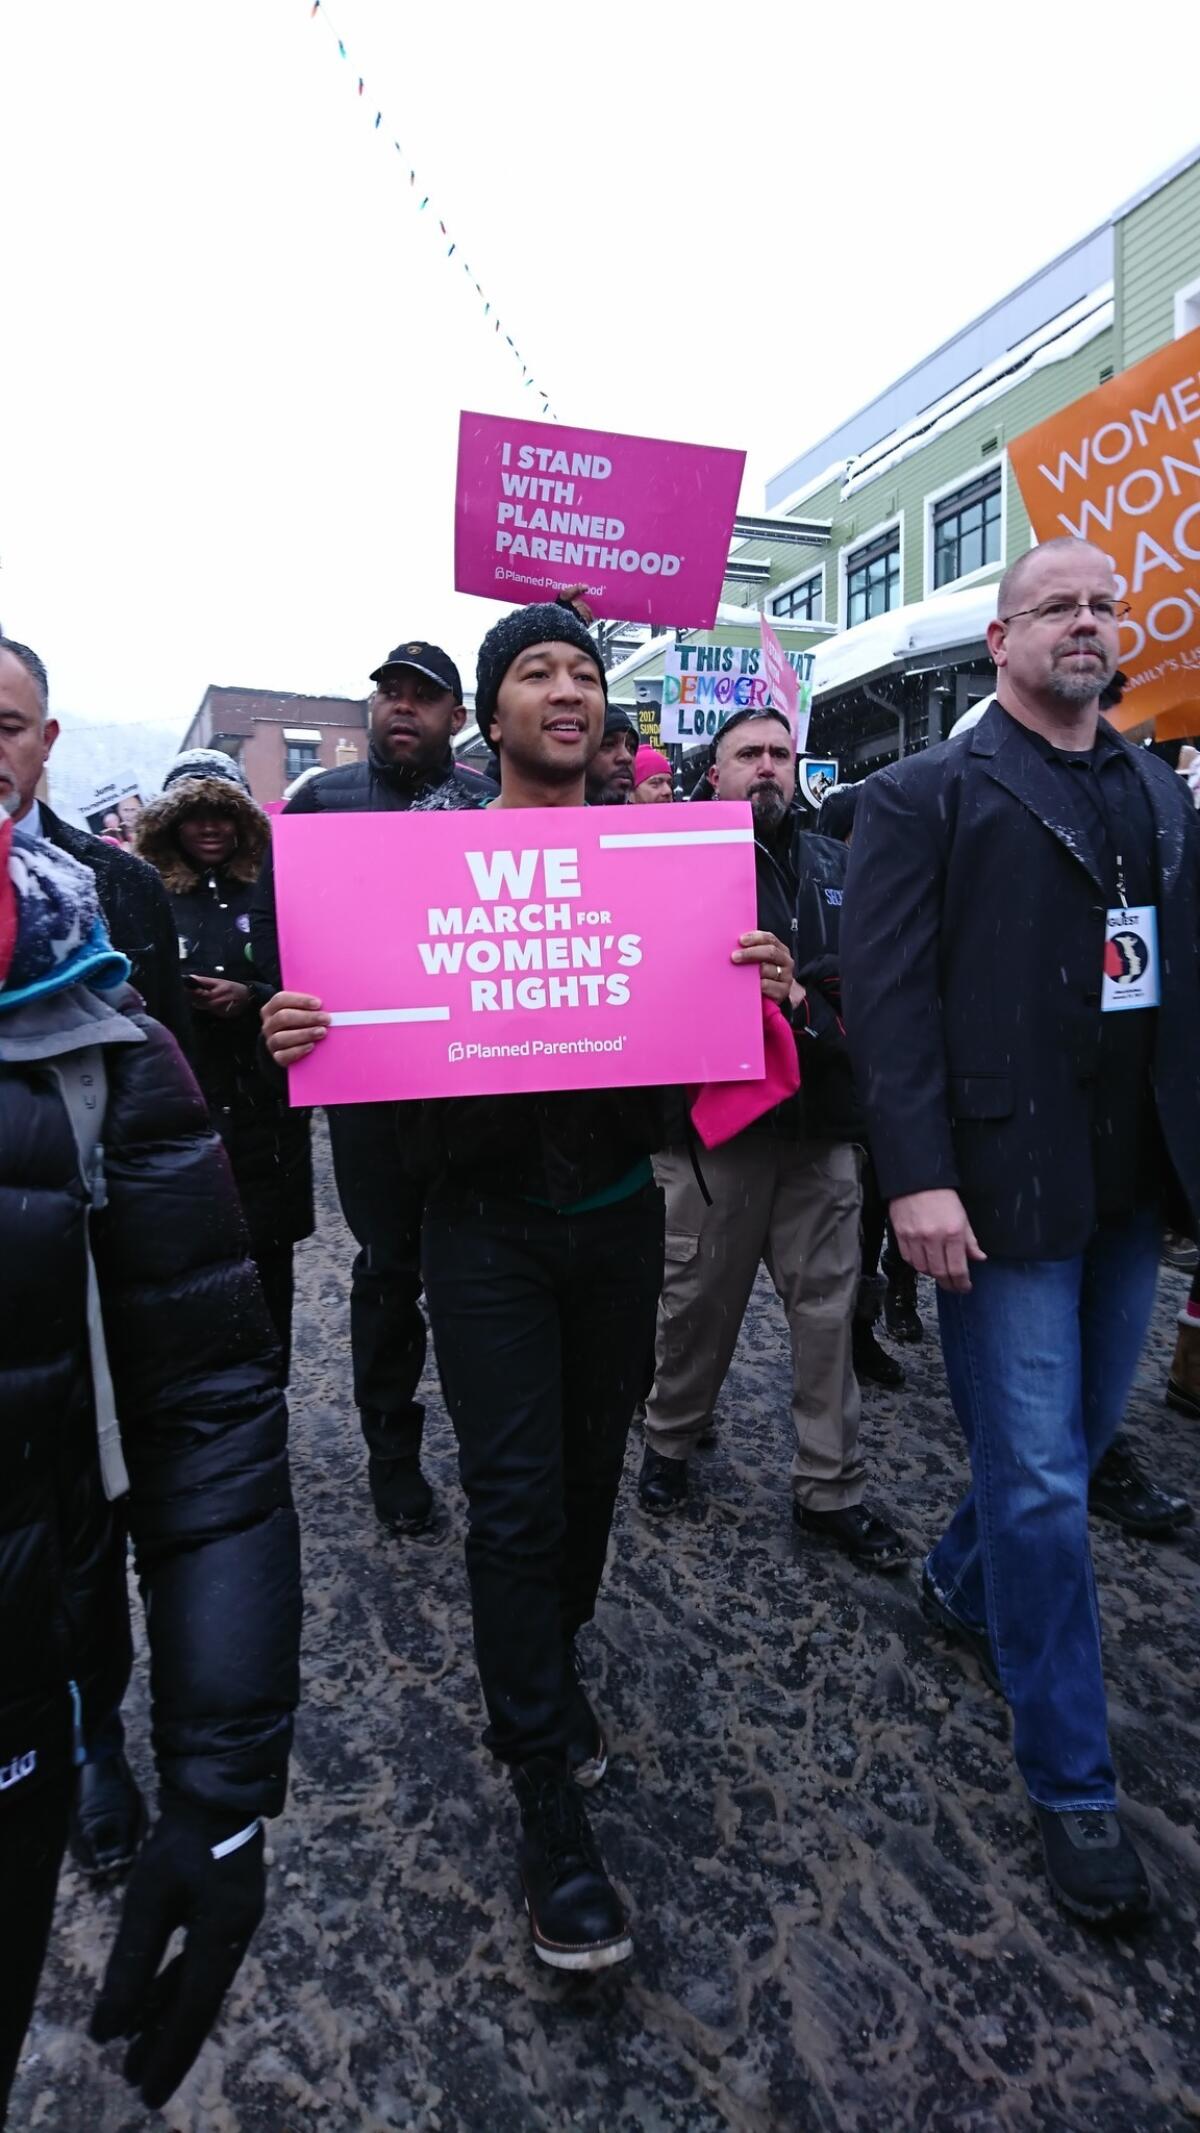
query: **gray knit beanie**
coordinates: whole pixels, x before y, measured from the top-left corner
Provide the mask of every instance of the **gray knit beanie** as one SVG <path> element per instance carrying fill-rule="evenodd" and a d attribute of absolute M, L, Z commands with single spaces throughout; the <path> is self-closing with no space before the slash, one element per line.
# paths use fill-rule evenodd
<path fill-rule="evenodd" d="M 231 782 L 248 794 L 249 784 L 241 765 L 224 751 L 211 748 L 200 747 L 181 753 L 166 771 L 161 789 L 165 792 L 171 786 L 184 779 L 212 778 Z"/>
<path fill-rule="evenodd" d="M 490 745 L 500 686 L 510 666 L 521 652 L 541 643 L 568 643 L 587 653 L 595 663 L 607 701 L 607 681 L 599 650 L 592 636 L 572 608 L 564 603 L 548 602 L 518 608 L 502 618 L 486 635 L 478 653 L 475 713 L 480 732 Z"/>

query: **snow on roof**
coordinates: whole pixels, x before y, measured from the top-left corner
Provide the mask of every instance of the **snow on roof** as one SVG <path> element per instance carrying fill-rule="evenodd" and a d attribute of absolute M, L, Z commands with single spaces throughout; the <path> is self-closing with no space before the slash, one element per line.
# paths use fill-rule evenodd
<path fill-rule="evenodd" d="M 815 648 L 812 682 L 814 700 L 866 682 L 930 654 L 965 647 L 983 640 L 988 622 L 995 617 L 997 582 L 938 594 L 922 602 L 909 604 L 844 631 Z"/>
<path fill-rule="evenodd" d="M 1067 359 L 1110 326 L 1114 317 L 1113 286 L 1110 282 L 994 361 L 863 456 L 848 462 L 847 475 L 841 494 L 843 500 L 996 399 L 1038 369 Z"/>
<path fill-rule="evenodd" d="M 847 468 L 849 461 L 844 456 L 836 459 L 793 491 L 770 506 L 772 515 L 786 517 L 796 512 L 800 506 L 834 479 L 841 479 Z"/>
<path fill-rule="evenodd" d="M 1061 319 L 1066 312 L 1110 280 L 1114 271 L 1112 226 L 1106 222 L 1057 257 L 905 373 L 835 429 L 792 460 L 766 483 L 765 500 L 769 511 L 837 455 L 872 452 L 925 409 L 988 366 L 1038 328 Z"/>

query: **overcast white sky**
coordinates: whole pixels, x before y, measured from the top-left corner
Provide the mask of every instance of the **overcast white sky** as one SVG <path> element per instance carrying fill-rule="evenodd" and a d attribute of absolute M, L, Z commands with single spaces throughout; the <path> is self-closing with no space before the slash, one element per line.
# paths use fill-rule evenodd
<path fill-rule="evenodd" d="M 467 257 L 564 421 L 748 448 L 744 508 L 762 509 L 765 478 L 1190 147 L 1199 132 L 1194 67 L 1178 63 L 1179 7 L 927 4 L 618 0 L 581 12 L 476 0 L 418 10 L 406 0 L 329 0 L 351 64 L 302 0 L 0 0 L 0 242 L 4 319 L 0 343 L 0 620 L 46 656 L 60 713 L 186 725 L 207 682 L 364 694 L 370 667 L 400 638 L 439 638 L 468 672 L 494 607 L 452 592 L 452 498 L 458 409 L 539 413 L 458 265 Z M 406 176 L 410 156 L 433 203 L 419 215 Z M 448 264 L 435 210 L 460 247 Z"/>

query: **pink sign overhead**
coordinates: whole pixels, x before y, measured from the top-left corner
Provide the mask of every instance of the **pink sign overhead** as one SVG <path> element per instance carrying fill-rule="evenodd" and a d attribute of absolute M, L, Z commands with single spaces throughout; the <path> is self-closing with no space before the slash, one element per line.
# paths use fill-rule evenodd
<path fill-rule="evenodd" d="M 797 752 L 803 750 L 807 743 L 809 711 L 801 706 L 801 693 L 798 675 L 790 663 L 781 641 L 768 619 L 765 611 L 760 611 L 760 634 L 763 668 L 773 705 L 788 718 Z"/>
<path fill-rule="evenodd" d="M 714 803 L 700 810 L 570 809 L 283 815 L 274 826 L 274 870 L 284 986 L 317 996 L 334 1020 L 327 1037 L 288 1075 L 292 1102 L 311 1105 L 616 1086 L 758 1080 L 765 1070 L 758 970 L 729 961 L 740 934 L 757 926 L 752 823 L 745 803 Z M 646 825 L 649 814 L 704 817 L 697 826 Z"/>
<path fill-rule="evenodd" d="M 465 411 L 460 415 L 455 544 L 456 589 L 521 605 L 554 598 L 564 587 L 584 585 L 587 602 L 599 616 L 707 629 L 716 618 L 746 454 L 739 451 L 506 419 Z"/>

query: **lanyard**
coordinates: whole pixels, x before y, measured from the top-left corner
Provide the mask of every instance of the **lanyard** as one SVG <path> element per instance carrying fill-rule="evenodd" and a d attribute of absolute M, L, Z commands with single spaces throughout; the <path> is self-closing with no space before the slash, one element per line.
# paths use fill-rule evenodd
<path fill-rule="evenodd" d="M 1099 764 L 1093 759 L 1071 764 L 1076 790 L 1080 790 L 1099 830 L 1107 854 L 1113 863 L 1116 894 L 1120 908 L 1128 907 L 1129 900 L 1119 833 L 1115 825 Z"/>

